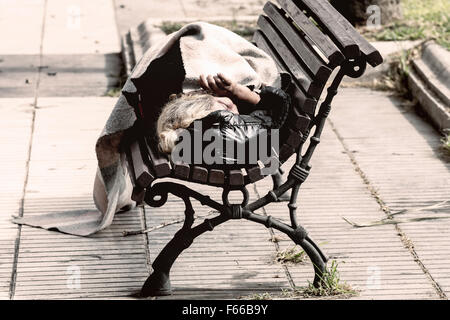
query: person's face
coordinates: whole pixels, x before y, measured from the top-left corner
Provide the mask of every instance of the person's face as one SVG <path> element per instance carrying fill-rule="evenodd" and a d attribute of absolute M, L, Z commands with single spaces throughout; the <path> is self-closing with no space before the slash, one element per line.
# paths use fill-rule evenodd
<path fill-rule="evenodd" d="M 239 114 L 238 108 L 237 107 L 230 98 L 226 97 L 214 97 L 215 102 L 214 103 L 212 107 L 213 112 L 214 111 L 221 110 L 227 110 L 233 113 L 238 114 Z"/>

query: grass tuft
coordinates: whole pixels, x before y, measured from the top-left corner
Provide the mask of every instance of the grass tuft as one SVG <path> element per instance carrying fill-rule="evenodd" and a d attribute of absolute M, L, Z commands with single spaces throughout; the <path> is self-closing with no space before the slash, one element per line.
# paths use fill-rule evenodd
<path fill-rule="evenodd" d="M 446 154 L 446 155 L 450 156 L 450 130 L 446 130 L 446 134 L 445 135 L 441 140 L 442 143 L 441 148 Z"/>
<path fill-rule="evenodd" d="M 350 285 L 345 282 L 341 282 L 340 275 L 337 269 L 338 265 L 337 261 L 333 260 L 330 268 L 322 275 L 321 282 L 320 286 L 316 288 L 310 281 L 308 286 L 304 288 L 299 289 L 299 293 L 306 297 L 324 297 L 335 296 L 348 297 L 356 295 L 357 291 L 353 289 Z"/>
<path fill-rule="evenodd" d="M 409 89 L 408 82 L 408 77 L 411 67 L 412 60 L 417 58 L 420 54 L 421 48 L 421 43 L 412 49 L 402 51 L 393 56 L 389 63 L 389 67 L 386 74 L 379 78 L 374 80 L 369 86 L 371 89 L 383 91 L 392 91 L 409 101 L 413 98 Z M 361 85 L 358 82 L 357 85 Z"/>
<path fill-rule="evenodd" d="M 273 298 L 271 294 L 266 292 L 260 294 L 258 293 L 252 294 L 248 296 L 240 297 L 240 299 L 249 300 L 272 300 Z"/>
<path fill-rule="evenodd" d="M 104 96 L 111 97 L 119 97 L 121 93 L 121 91 L 122 89 L 118 87 L 114 87 L 116 88 L 112 88 L 107 91 L 104 95 Z"/>
<path fill-rule="evenodd" d="M 296 246 L 284 250 L 279 252 L 277 252 L 276 259 L 277 262 L 286 263 L 292 263 L 296 264 L 305 262 L 307 258 L 305 251 L 300 248 L 296 245 Z"/>
<path fill-rule="evenodd" d="M 404 18 L 391 24 L 383 26 L 380 30 L 370 30 L 372 29 L 363 30 L 365 36 L 371 40 L 384 41 L 395 41 L 427 39 L 436 39 L 437 43 L 450 50 L 450 1 L 446 0 L 401 0 Z"/>
<path fill-rule="evenodd" d="M 174 22 L 166 21 L 164 21 L 159 27 L 166 35 L 170 34 L 179 30 L 183 27 L 183 24 Z"/>

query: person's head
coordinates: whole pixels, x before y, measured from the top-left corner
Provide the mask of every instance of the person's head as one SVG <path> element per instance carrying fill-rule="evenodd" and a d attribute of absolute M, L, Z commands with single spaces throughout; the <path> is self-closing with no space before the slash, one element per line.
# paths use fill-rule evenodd
<path fill-rule="evenodd" d="M 188 128 L 193 121 L 203 118 L 214 111 L 221 110 L 226 110 L 238 114 L 237 107 L 230 98 L 224 97 L 216 97 L 210 94 L 203 92 L 196 92 L 189 94 L 185 94 L 172 98 L 163 108 L 157 122 L 157 132 L 159 140 L 159 147 L 162 152 L 166 153 L 170 153 L 174 147 L 178 137 L 178 130 Z"/>

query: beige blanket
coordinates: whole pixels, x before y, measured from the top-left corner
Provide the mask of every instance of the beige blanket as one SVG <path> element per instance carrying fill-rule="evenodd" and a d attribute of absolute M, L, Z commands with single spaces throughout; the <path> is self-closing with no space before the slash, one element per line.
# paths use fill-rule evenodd
<path fill-rule="evenodd" d="M 221 71 L 234 80 L 244 85 L 253 85 L 258 89 L 262 83 L 274 86 L 280 86 L 279 73 L 275 64 L 269 56 L 246 40 L 227 29 L 203 22 L 189 24 L 173 34 L 167 36 L 151 47 L 136 66 L 123 88 L 119 98 L 96 144 L 98 167 L 94 185 L 94 200 L 98 211 L 84 210 L 47 214 L 40 216 L 16 218 L 14 222 L 58 231 L 81 236 L 88 236 L 109 226 L 112 222 L 115 214 L 125 207 L 132 208 L 135 204 L 131 199 L 132 186 L 125 162 L 124 155 L 120 153 L 118 148 L 125 130 L 133 126 L 136 119 L 133 107 L 129 103 L 131 97 L 138 94 L 136 88 L 131 80 L 141 77 L 154 59 L 163 56 L 179 39 L 183 63 L 186 73 L 183 88 L 184 93 L 199 88 L 197 80 L 200 74 L 215 74 Z"/>

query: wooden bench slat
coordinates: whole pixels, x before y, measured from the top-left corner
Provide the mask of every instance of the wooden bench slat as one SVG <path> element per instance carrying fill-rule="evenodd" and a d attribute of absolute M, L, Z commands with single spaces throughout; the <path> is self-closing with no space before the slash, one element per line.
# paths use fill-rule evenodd
<path fill-rule="evenodd" d="M 337 22 L 341 16 L 328 1 L 318 0 L 296 0 L 296 5 L 307 12 L 327 33 L 342 49 L 342 51 L 347 59 L 351 59 L 358 58 L 360 54 L 360 50 L 358 45 L 341 24 Z M 282 0 L 285 1 L 292 1 L 290 0 Z"/>
<path fill-rule="evenodd" d="M 302 139 L 303 136 L 302 133 L 294 131 L 295 130 L 289 129 L 288 136 L 285 142 L 287 144 L 293 148 L 296 149 L 300 146 Z"/>
<path fill-rule="evenodd" d="M 131 199 L 137 203 L 138 205 L 143 203 L 145 199 L 146 191 L 146 189 L 135 186 L 137 187 L 134 187 L 132 192 Z"/>
<path fill-rule="evenodd" d="M 229 185 L 234 186 L 240 186 L 244 185 L 244 176 L 241 170 L 230 170 L 228 174 Z"/>
<path fill-rule="evenodd" d="M 328 80 L 333 70 L 325 66 L 323 61 L 309 45 L 302 35 L 296 30 L 290 22 L 288 22 L 284 12 L 281 12 L 275 5 L 270 2 L 267 2 L 263 9 L 270 19 L 304 63 L 310 72 L 319 82 L 324 83 Z"/>
<path fill-rule="evenodd" d="M 278 0 L 279 3 L 297 25 L 315 44 L 323 53 L 329 61 L 329 67 L 334 68 L 339 65 L 346 59 L 340 50 L 332 40 L 327 36 L 322 33 L 302 11 L 302 10 L 295 5 L 291 0 Z"/>
<path fill-rule="evenodd" d="M 337 20 L 337 22 L 343 26 L 344 28 L 357 44 L 360 50 L 366 57 L 366 61 L 373 67 L 375 67 L 383 63 L 383 58 L 379 51 L 368 42 L 351 24 L 346 18 L 339 14 Z M 338 11 L 335 8 L 331 6 L 330 10 Z"/>
<path fill-rule="evenodd" d="M 303 91 L 297 84 L 296 82 L 293 82 L 289 90 L 289 94 L 294 98 L 303 111 L 309 114 L 314 115 L 315 109 L 318 101 L 313 98 L 308 98 Z M 264 34 L 261 31 L 257 30 L 253 36 L 253 40 L 256 45 L 272 57 L 278 66 L 281 71 L 288 72 L 287 66 L 279 60 L 278 55 L 271 47 L 266 39 Z"/>
<path fill-rule="evenodd" d="M 155 173 L 156 177 L 160 178 L 169 176 L 171 173 L 171 168 L 170 163 L 168 157 L 160 152 L 159 151 L 156 147 L 151 146 L 148 142 L 148 140 L 146 140 L 146 153 L 149 164 L 153 169 Z"/>
<path fill-rule="evenodd" d="M 125 153 L 126 158 L 126 162 L 129 173 L 129 175 L 131 179 L 133 187 L 131 198 L 132 200 L 137 202 L 139 204 L 143 202 L 145 197 L 145 194 L 146 190 L 138 185 L 137 186 L 135 174 L 132 163 L 131 154 L 130 150 L 127 150 Z"/>
<path fill-rule="evenodd" d="M 293 108 L 292 111 L 293 115 L 290 119 L 290 123 L 294 129 L 303 134 L 305 134 L 307 131 L 311 122 L 311 118 L 307 115 L 303 115 L 295 108 Z"/>
<path fill-rule="evenodd" d="M 225 174 L 223 170 L 214 169 L 210 169 L 209 172 L 209 177 L 208 179 L 209 183 L 213 184 L 214 185 L 223 185 L 225 181 Z"/>
<path fill-rule="evenodd" d="M 256 182 L 264 178 L 263 174 L 262 176 L 261 168 L 258 166 L 257 166 L 247 169 L 246 170 L 248 178 L 249 178 L 249 182 L 252 183 Z"/>
<path fill-rule="evenodd" d="M 192 169 L 192 178 L 191 176 L 192 181 L 200 183 L 207 183 L 208 179 L 208 171 L 206 168 L 197 166 L 194 166 Z"/>
<path fill-rule="evenodd" d="M 172 163 L 173 171 L 172 170 L 172 175 L 176 178 L 182 179 L 184 180 L 188 180 L 190 175 L 190 165 L 189 165 L 185 163 Z"/>
<path fill-rule="evenodd" d="M 132 158 L 131 157 L 131 153 L 130 149 L 129 149 L 125 151 L 125 153 L 127 166 L 129 173 L 133 186 L 137 186 L 135 174 L 133 166 Z"/>
<path fill-rule="evenodd" d="M 136 185 L 138 185 L 143 188 L 145 188 L 150 185 L 150 183 L 154 180 L 154 176 L 150 172 L 148 166 L 144 163 L 142 155 L 141 148 L 138 141 L 134 141 L 130 146 L 130 150 L 131 160 L 134 171 L 136 181 Z"/>
<path fill-rule="evenodd" d="M 328 24 L 332 26 L 330 30 L 335 30 L 340 29 L 334 26 L 336 21 L 345 31 L 347 36 L 350 37 L 359 48 L 359 49 L 366 57 L 367 62 L 373 67 L 375 67 L 383 62 L 383 58 L 377 49 L 371 45 L 351 24 L 348 20 L 339 13 L 328 1 L 306 0 L 302 0 L 303 3 L 316 12 L 320 11 L 325 12 L 324 17 L 327 17 Z"/>
<path fill-rule="evenodd" d="M 309 75 L 305 68 L 300 64 L 298 60 L 293 53 L 287 46 L 276 30 L 272 25 L 268 18 L 264 16 L 260 16 L 258 20 L 258 25 L 263 33 L 268 38 L 279 55 L 285 63 L 291 73 L 297 81 L 300 86 L 304 88 L 304 89 L 307 94 L 316 98 L 319 98 L 322 91 L 323 85 L 314 81 Z"/>
<path fill-rule="evenodd" d="M 281 163 L 283 163 L 289 159 L 295 152 L 295 149 L 287 144 L 283 144 L 280 149 L 279 152 L 279 159 Z"/>
<path fill-rule="evenodd" d="M 317 105 L 317 100 L 310 98 L 306 97 L 305 93 L 300 89 L 296 83 L 294 83 L 292 87 L 289 89 L 289 93 L 293 102 L 293 106 L 299 108 L 304 112 L 311 116 L 311 117 L 314 116 L 316 107 Z"/>
<path fill-rule="evenodd" d="M 256 45 L 258 47 L 264 51 L 272 57 L 272 58 L 276 63 L 278 67 L 281 71 L 288 72 L 287 67 L 280 59 L 278 55 L 271 47 L 268 43 L 265 37 L 260 30 L 256 30 L 253 36 L 253 40 L 252 40 Z"/>

